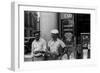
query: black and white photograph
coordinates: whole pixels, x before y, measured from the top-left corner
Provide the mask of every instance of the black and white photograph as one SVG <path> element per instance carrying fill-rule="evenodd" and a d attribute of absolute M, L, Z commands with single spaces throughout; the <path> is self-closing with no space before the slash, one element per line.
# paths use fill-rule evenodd
<path fill-rule="evenodd" d="M 77 13 L 63 12 L 59 12 L 41 11 L 34 11 L 24 10 L 24 62 L 44 61 L 65 60 L 71 60 L 76 59 L 74 60 L 83 59 L 90 59 L 91 57 L 91 45 L 90 41 L 91 39 L 90 35 L 91 31 L 90 32 L 91 22 L 91 14 L 87 13 Z"/>
<path fill-rule="evenodd" d="M 53 69 L 59 69 L 63 68 L 68 69 L 73 67 L 77 68 L 76 67 L 80 68 L 81 67 L 85 67 L 85 68 L 90 66 L 90 67 L 96 64 L 98 60 L 97 59 L 98 55 L 97 54 L 98 50 L 96 48 L 96 27 L 95 29 L 96 21 L 96 10 L 94 7 L 82 6 L 78 6 L 68 5 L 64 6 L 56 5 L 58 6 L 48 5 L 35 5 L 32 3 L 13 3 L 12 10 L 12 46 L 11 55 L 12 53 L 11 67 L 12 69 L 17 71 L 18 70 L 34 70 Z"/>

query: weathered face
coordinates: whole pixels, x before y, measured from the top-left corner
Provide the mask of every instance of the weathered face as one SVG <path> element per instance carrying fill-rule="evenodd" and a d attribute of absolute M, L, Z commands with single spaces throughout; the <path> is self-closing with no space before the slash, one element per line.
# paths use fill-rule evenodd
<path fill-rule="evenodd" d="M 52 34 L 52 38 L 54 41 L 57 40 L 57 34 Z"/>
<path fill-rule="evenodd" d="M 40 38 L 40 34 L 38 33 L 35 34 L 35 39 L 38 41 Z"/>

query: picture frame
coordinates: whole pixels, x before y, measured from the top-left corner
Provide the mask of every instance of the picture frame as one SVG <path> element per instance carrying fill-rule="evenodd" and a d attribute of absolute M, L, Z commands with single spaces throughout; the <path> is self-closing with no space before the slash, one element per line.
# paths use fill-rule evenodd
<path fill-rule="evenodd" d="M 94 65 L 92 66 L 96 65 L 96 49 L 94 44 L 93 43 L 94 39 L 92 39 L 94 35 L 95 34 L 91 34 L 91 59 L 77 60 L 71 60 L 65 61 L 67 60 L 59 61 L 60 60 L 56 61 L 48 61 L 32 62 L 24 62 L 24 45 L 23 47 L 24 43 L 24 12 L 25 10 L 32 11 L 37 11 L 52 12 L 61 12 L 76 13 L 90 14 L 91 16 L 90 20 L 91 26 L 91 33 L 95 33 L 96 15 L 96 8 L 94 7 L 82 6 L 78 7 L 77 5 L 75 6 L 70 5 L 66 5 L 66 7 L 54 6 L 47 6 L 39 5 L 35 5 L 31 3 L 26 3 L 16 2 L 12 2 L 11 7 L 11 35 L 12 39 L 11 44 L 11 69 L 15 71 L 26 70 L 44 69 L 52 68 L 59 67 L 57 68 L 63 67 L 67 67 L 65 68 L 70 67 L 85 66 L 89 66 Z"/>

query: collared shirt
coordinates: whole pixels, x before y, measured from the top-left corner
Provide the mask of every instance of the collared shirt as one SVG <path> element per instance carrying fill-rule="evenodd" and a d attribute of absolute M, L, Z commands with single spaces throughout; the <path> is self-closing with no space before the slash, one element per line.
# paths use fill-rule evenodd
<path fill-rule="evenodd" d="M 34 40 L 32 43 L 32 53 L 38 51 L 45 51 L 46 49 L 46 41 L 42 38 L 40 38 L 39 41 Z"/>
<path fill-rule="evenodd" d="M 50 40 L 48 43 L 48 47 L 50 47 L 50 52 L 53 53 L 58 53 L 58 48 L 61 46 L 63 49 L 65 46 L 65 45 L 62 40 L 58 39 L 56 41 Z"/>

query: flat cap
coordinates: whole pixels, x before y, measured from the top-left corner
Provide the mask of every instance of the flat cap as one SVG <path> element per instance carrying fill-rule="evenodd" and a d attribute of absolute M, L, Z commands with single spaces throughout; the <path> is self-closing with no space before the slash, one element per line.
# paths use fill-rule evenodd
<path fill-rule="evenodd" d="M 59 33 L 57 29 L 53 29 L 52 31 L 51 29 L 51 33 L 56 34 L 58 34 Z"/>

